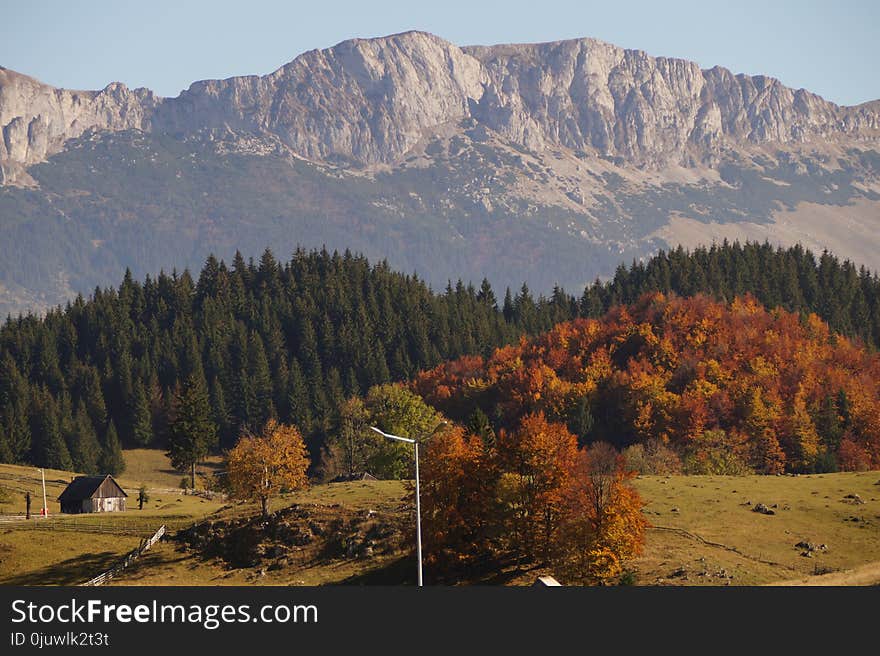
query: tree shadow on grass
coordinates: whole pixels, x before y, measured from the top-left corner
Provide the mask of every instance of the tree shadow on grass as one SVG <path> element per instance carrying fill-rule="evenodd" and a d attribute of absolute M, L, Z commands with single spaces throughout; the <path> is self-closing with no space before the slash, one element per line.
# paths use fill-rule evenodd
<path fill-rule="evenodd" d="M 360 585 L 391 586 L 416 585 L 416 564 L 413 556 L 405 556 L 389 562 L 382 566 L 350 576 L 338 582 L 339 585 Z"/>
<path fill-rule="evenodd" d="M 32 571 L 8 578 L 0 582 L 4 585 L 58 585 L 62 586 L 79 585 L 109 569 L 122 558 L 117 552 L 106 551 L 92 554 L 84 554 Z"/>
<path fill-rule="evenodd" d="M 424 572 L 425 585 L 456 585 L 462 583 L 470 585 L 505 585 L 536 569 L 535 565 L 525 564 L 520 567 L 515 567 L 512 561 L 500 560 L 493 560 L 438 576 L 427 567 Z M 396 586 L 416 584 L 416 565 L 414 555 L 399 558 L 379 567 L 346 578 L 339 582 L 340 585 L 385 585 Z"/>

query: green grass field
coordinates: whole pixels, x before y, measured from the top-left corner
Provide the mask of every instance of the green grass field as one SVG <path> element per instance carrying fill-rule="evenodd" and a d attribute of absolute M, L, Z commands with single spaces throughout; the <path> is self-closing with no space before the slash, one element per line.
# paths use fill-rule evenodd
<path fill-rule="evenodd" d="M 800 582 L 839 585 L 880 583 L 880 471 L 796 476 L 644 476 L 634 482 L 645 500 L 645 515 L 651 524 L 643 557 L 629 564 L 638 585 L 751 585 Z M 210 518 L 221 520 L 258 513 L 257 506 L 183 494 L 175 484 L 181 477 L 160 451 L 135 450 L 126 452 L 127 470 L 119 480 L 130 495 L 127 512 L 68 516 L 58 514 L 55 499 L 72 476 L 69 472 L 47 471 L 47 494 L 51 511 L 50 519 L 0 523 L 0 584 L 75 585 L 101 573 L 164 523 L 173 531 Z M 293 557 L 287 567 L 230 569 L 218 560 L 201 558 L 169 541 L 162 541 L 114 582 L 119 585 L 314 585 L 350 582 L 398 582 L 407 578 L 413 554 L 409 552 L 364 559 L 319 560 Z M 408 485 L 394 481 L 360 481 L 316 486 L 273 501 L 273 511 L 296 503 L 321 513 L 370 511 L 400 512 Z M 32 510 L 39 512 L 40 476 L 36 469 L 0 464 L 0 485 L 5 493 L 0 512 L 7 515 L 24 511 L 23 492 L 29 489 L 34 497 Z M 512 584 L 530 584 L 539 571 L 500 573 L 496 580 Z M 137 509 L 136 494 L 141 484 L 148 485 L 151 499 L 142 511 Z M 805 556 L 799 541 L 826 546 Z M 775 511 L 773 515 L 759 514 L 751 509 L 760 502 Z"/>
<path fill-rule="evenodd" d="M 0 584 L 28 584 L 73 585 L 81 583 L 106 570 L 139 544 L 141 537 L 148 537 L 164 524 L 170 529 L 190 525 L 205 518 L 223 506 L 225 501 L 184 494 L 178 485 L 182 475 L 172 469 L 167 457 L 160 451 L 139 449 L 125 452 L 126 470 L 118 480 L 128 495 L 126 512 L 67 515 L 60 514 L 57 498 L 75 473 L 46 469 L 46 495 L 50 512 L 48 519 L 39 517 L 42 500 L 41 473 L 35 468 L 0 464 L 0 489 L 3 493 L 0 503 Z M 26 507 L 25 494 L 30 491 L 32 520 L 7 521 L 10 515 L 24 515 Z M 137 495 L 142 484 L 148 488 L 149 500 L 142 510 L 138 510 Z M 210 470 L 218 461 L 210 459 L 203 469 Z"/>
<path fill-rule="evenodd" d="M 737 477 L 702 476 L 640 477 L 635 484 L 647 502 L 645 513 L 653 528 L 648 530 L 645 554 L 634 564 L 639 584 L 720 585 L 746 585 L 770 583 L 813 576 L 819 573 L 849 570 L 880 560 L 880 472 L 861 472 L 794 476 L 759 476 Z M 827 545 L 827 550 L 818 550 L 805 557 L 805 549 L 794 546 L 801 541 Z M 776 514 L 764 515 L 751 510 L 759 502 L 771 508 Z M 846 495 L 858 495 L 863 503 L 856 504 Z"/>

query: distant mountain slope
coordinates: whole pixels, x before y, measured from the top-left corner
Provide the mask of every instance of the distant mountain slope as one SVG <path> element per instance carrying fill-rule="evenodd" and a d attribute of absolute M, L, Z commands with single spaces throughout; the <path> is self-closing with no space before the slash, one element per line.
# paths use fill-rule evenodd
<path fill-rule="evenodd" d="M 657 58 L 587 38 L 545 44 L 459 47 L 430 34 L 411 32 L 382 38 L 345 41 L 330 49 L 307 52 L 268 75 L 197 82 L 175 99 L 115 83 L 98 92 L 59 90 L 0 68 L 0 297 L 0 311 L 42 308 L 116 279 L 127 265 L 140 274 L 174 266 L 198 267 L 210 250 L 227 257 L 237 248 L 256 256 L 269 244 L 280 254 L 302 244 L 355 249 L 421 275 L 439 287 L 449 278 L 490 278 L 496 285 L 577 286 L 611 271 L 620 260 L 644 256 L 665 245 L 706 243 L 723 237 L 805 243 L 880 269 L 880 103 L 842 108 L 806 91 L 789 89 L 773 78 L 737 75 L 718 67 L 707 70 L 684 60 Z"/>

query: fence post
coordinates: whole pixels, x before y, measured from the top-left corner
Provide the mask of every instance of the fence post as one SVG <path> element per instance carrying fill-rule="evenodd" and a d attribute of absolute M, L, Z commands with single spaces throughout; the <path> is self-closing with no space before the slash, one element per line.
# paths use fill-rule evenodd
<path fill-rule="evenodd" d="M 84 586 L 98 586 L 109 580 L 118 572 L 122 571 L 154 544 L 166 534 L 166 525 L 163 524 L 149 539 L 142 537 L 139 546 L 135 549 L 127 554 L 122 560 L 108 570 L 97 576 L 82 584 Z"/>

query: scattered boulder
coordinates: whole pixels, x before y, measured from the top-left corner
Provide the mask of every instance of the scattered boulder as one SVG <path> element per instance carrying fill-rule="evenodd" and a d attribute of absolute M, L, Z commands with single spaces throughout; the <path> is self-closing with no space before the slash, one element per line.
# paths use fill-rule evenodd
<path fill-rule="evenodd" d="M 753 512 L 755 512 L 767 515 L 776 515 L 775 511 L 771 509 L 762 503 L 757 503 L 752 509 Z"/>
<path fill-rule="evenodd" d="M 857 494 L 853 493 L 852 494 L 848 494 L 844 496 L 843 501 L 850 504 L 855 505 L 862 505 L 866 502 Z"/>

